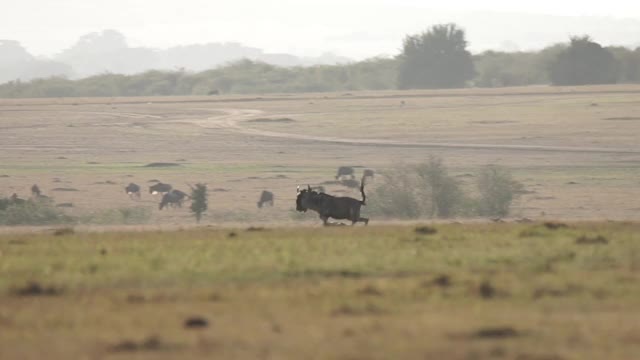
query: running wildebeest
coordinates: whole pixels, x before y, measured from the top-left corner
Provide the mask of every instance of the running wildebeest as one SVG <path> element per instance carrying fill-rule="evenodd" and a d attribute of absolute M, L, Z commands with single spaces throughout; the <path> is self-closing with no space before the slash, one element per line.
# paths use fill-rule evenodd
<path fill-rule="evenodd" d="M 153 185 L 149 187 L 149 193 L 154 194 L 154 195 L 160 193 L 167 193 L 171 191 L 172 190 L 172 186 L 170 184 L 166 184 L 159 182 L 158 183 Z"/>
<path fill-rule="evenodd" d="M 343 166 L 342 166 L 338 168 L 335 178 L 337 180 L 345 176 L 349 176 L 350 180 L 355 178 L 354 174 L 354 170 L 353 167 Z"/>
<path fill-rule="evenodd" d="M 161 210 L 165 207 L 169 205 L 173 207 L 181 207 L 182 203 L 185 199 L 190 198 L 187 194 L 179 190 L 174 189 L 170 191 L 163 195 L 162 199 L 159 205 L 159 210 Z"/>
<path fill-rule="evenodd" d="M 317 212 L 324 225 L 328 225 L 328 219 L 331 218 L 338 220 L 346 219 L 352 221 L 352 225 L 358 222 L 363 222 L 368 226 L 369 219 L 360 216 L 361 205 L 366 205 L 366 196 L 364 191 L 365 179 L 363 176 L 361 183 L 360 190 L 362 196 L 362 200 L 358 200 L 350 197 L 337 197 L 323 193 L 319 193 L 312 190 L 309 185 L 307 189 L 301 190 L 298 187 L 298 195 L 296 201 L 296 210 L 300 212 L 305 212 L 309 209 Z"/>
<path fill-rule="evenodd" d="M 38 184 L 34 184 L 31 188 L 31 192 L 33 197 L 39 197 L 41 195 L 41 191 L 37 185 Z"/>
<path fill-rule="evenodd" d="M 261 194 L 259 201 L 257 202 L 257 206 L 258 208 L 262 208 L 265 204 L 269 204 L 271 206 L 275 205 L 274 204 L 274 195 L 272 192 L 264 190 Z"/>
<path fill-rule="evenodd" d="M 141 195 L 141 191 L 140 186 L 134 183 L 130 183 L 125 187 L 125 191 L 132 199 L 135 197 L 139 199 L 140 199 Z"/>

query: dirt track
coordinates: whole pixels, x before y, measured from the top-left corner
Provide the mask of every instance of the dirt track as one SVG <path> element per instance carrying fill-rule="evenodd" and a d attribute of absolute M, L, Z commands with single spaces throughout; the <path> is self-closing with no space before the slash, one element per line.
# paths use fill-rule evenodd
<path fill-rule="evenodd" d="M 363 146 L 440 149 L 500 150 L 523 151 L 548 152 L 607 153 L 619 153 L 640 154 L 640 148 L 609 148 L 587 147 L 544 146 L 536 145 L 511 145 L 489 144 L 441 143 L 429 143 L 387 140 L 381 139 L 366 139 L 368 140 L 349 138 L 318 136 L 260 130 L 242 126 L 241 122 L 264 115 L 264 111 L 245 109 L 216 109 L 227 114 L 215 116 L 202 120 L 188 120 L 184 122 L 193 123 L 206 128 L 223 129 L 247 135 L 299 140 L 332 144 Z M 268 114 L 273 117 L 282 117 L 291 116 L 290 114 Z"/>

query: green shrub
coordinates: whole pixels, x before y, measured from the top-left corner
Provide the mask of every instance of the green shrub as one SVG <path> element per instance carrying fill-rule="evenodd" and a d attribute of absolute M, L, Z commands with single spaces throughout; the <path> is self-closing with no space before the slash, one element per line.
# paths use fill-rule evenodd
<path fill-rule="evenodd" d="M 63 224 L 68 224 L 74 222 L 71 217 L 66 215 L 60 210 L 56 208 L 51 200 L 46 198 L 42 199 L 35 199 L 23 200 L 18 202 L 7 199 L 0 199 L 0 225 L 40 225 Z"/>
<path fill-rule="evenodd" d="M 413 166 L 399 166 L 390 171 L 380 172 L 377 181 L 379 185 L 371 191 L 366 209 L 367 213 L 384 217 L 405 219 L 428 218 L 448 218 L 456 216 L 504 216 L 508 214 L 513 200 L 519 196 L 523 188 L 522 184 L 512 179 L 511 174 L 507 169 L 495 166 L 488 166 L 482 169 L 477 179 L 477 184 L 480 197 L 470 197 L 463 191 L 462 184 L 455 178 L 448 174 L 448 170 L 441 159 L 433 157 L 427 162 Z"/>
<path fill-rule="evenodd" d="M 499 166 L 491 165 L 483 168 L 477 178 L 477 184 L 480 195 L 478 206 L 479 215 L 488 216 L 505 216 L 509 214 L 510 207 L 514 199 L 520 195 L 523 189 L 523 185 L 512 179 L 511 171 Z"/>
<path fill-rule="evenodd" d="M 463 211 L 466 198 L 457 180 L 449 175 L 447 170 L 441 159 L 432 156 L 428 162 L 414 166 L 397 167 L 393 172 L 382 172 L 381 176 L 382 180 L 380 185 L 373 192 L 368 211 L 382 216 L 407 219 L 424 217 L 431 218 L 438 217 L 445 218 L 457 215 Z"/>

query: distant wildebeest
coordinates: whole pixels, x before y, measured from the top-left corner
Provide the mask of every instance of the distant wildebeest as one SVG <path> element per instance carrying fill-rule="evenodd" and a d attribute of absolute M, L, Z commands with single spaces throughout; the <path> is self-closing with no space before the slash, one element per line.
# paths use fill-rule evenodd
<path fill-rule="evenodd" d="M 365 169 L 363 173 L 364 178 L 365 177 L 369 177 L 373 178 L 375 173 L 374 172 L 373 170 L 369 169 Z"/>
<path fill-rule="evenodd" d="M 354 174 L 354 170 L 353 167 L 343 166 L 342 166 L 338 168 L 335 178 L 337 180 L 345 176 L 349 176 L 350 180 L 355 178 Z"/>
<path fill-rule="evenodd" d="M 37 185 L 38 184 L 34 184 L 31 188 L 31 192 L 33 197 L 39 197 L 41 195 L 41 191 Z"/>
<path fill-rule="evenodd" d="M 172 190 L 172 186 L 170 184 L 166 184 L 159 182 L 158 183 L 153 185 L 149 187 L 149 191 L 151 194 L 166 193 L 170 192 Z"/>
<path fill-rule="evenodd" d="M 15 193 L 13 193 L 11 197 L 9 199 L 9 203 L 12 204 L 22 204 L 26 203 L 26 200 L 19 198 L 17 194 Z"/>
<path fill-rule="evenodd" d="M 328 225 L 328 219 L 331 218 L 338 220 L 346 219 L 351 221 L 353 226 L 358 222 L 364 222 L 366 226 L 370 220 L 360 216 L 361 205 L 366 205 L 366 196 L 364 192 L 365 178 L 363 177 L 361 182 L 360 191 L 362 195 L 362 200 L 358 200 L 350 197 L 337 197 L 323 193 L 319 193 L 312 190 L 309 185 L 307 189 L 301 190 L 298 187 L 298 195 L 296 201 L 296 210 L 300 212 L 305 212 L 309 209 L 317 212 L 324 225 Z"/>
<path fill-rule="evenodd" d="M 181 207 L 184 200 L 190 198 L 187 194 L 179 190 L 174 189 L 170 191 L 163 195 L 162 199 L 159 205 L 159 209 L 161 210 L 165 207 L 169 205 L 176 207 Z"/>
<path fill-rule="evenodd" d="M 209 95 L 219 95 L 220 93 L 221 92 L 217 89 L 213 89 L 209 91 L 208 94 Z"/>
<path fill-rule="evenodd" d="M 133 199 L 134 197 L 140 199 L 141 195 L 141 190 L 140 186 L 134 183 L 130 183 L 125 187 L 125 191 L 129 196 L 129 197 Z"/>
<path fill-rule="evenodd" d="M 257 201 L 257 206 L 258 208 L 262 208 L 265 204 L 272 206 L 274 205 L 274 195 L 272 192 L 268 191 L 264 190 L 266 191 L 262 191 L 261 195 L 258 202 Z"/>

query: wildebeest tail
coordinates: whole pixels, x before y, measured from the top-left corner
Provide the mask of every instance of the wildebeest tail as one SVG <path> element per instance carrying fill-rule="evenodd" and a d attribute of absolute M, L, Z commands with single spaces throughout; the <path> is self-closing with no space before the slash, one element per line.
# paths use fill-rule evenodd
<path fill-rule="evenodd" d="M 366 205 L 366 196 L 364 191 L 365 181 L 365 176 L 363 176 L 361 181 L 361 185 L 360 189 L 362 197 L 361 203 L 362 205 Z"/>

